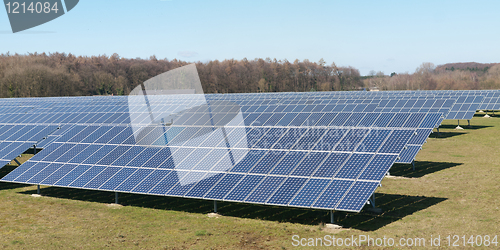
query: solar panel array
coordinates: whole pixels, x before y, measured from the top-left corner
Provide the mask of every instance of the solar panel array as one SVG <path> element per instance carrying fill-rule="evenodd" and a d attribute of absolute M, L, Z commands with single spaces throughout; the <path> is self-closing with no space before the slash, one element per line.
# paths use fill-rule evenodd
<path fill-rule="evenodd" d="M 2 167 L 10 162 L 31 147 L 32 147 L 40 141 L 46 136 L 54 132 L 58 126 L 32 125 L 17 125 L 13 124 L 0 126 L 0 167 Z M 6 105 L 0 107 L 0 111 L 4 116 L 9 117 L 15 114 L 20 114 L 28 112 L 33 108 L 27 107 L 8 106 Z"/>
<path fill-rule="evenodd" d="M 404 91 L 400 92 L 332 92 L 148 96 L 148 106 L 136 97 L 21 98 L 0 100 L 0 162 L 2 166 L 34 145 L 45 149 L 3 178 L 2 181 L 90 189 L 241 202 L 359 212 L 394 162 L 411 163 L 431 132 L 444 119 L 460 119 L 468 117 L 481 107 L 496 107 L 498 91 Z"/>

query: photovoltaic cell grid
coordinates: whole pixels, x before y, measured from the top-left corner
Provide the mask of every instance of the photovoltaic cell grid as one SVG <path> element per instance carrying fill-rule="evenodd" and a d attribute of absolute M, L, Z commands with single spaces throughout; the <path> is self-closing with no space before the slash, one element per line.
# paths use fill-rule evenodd
<path fill-rule="evenodd" d="M 5 177 L 4 181 L 116 191 L 213 199 L 281 205 L 287 205 L 300 190 L 289 190 L 287 183 L 304 184 L 312 175 L 314 179 L 349 179 L 351 184 L 357 183 L 376 184 L 381 180 L 399 153 L 394 148 L 401 148 L 405 141 L 414 130 L 391 130 L 387 136 L 379 136 L 379 141 L 385 141 L 378 151 L 389 152 L 377 154 L 360 148 L 360 152 L 334 151 L 266 150 L 259 149 L 176 147 L 172 146 L 162 147 L 149 147 L 126 145 L 102 145 L 79 143 L 64 143 L 56 142 Z M 340 142 L 336 144 L 339 150 L 350 148 L 355 136 L 362 137 L 366 134 L 359 131 L 349 130 L 344 132 Z M 334 209 L 320 204 L 322 199 L 329 199 L 326 195 L 321 199 L 318 194 L 319 201 L 305 206 Z M 337 163 L 335 171 L 329 164 L 322 165 L 317 162 Z M 156 163 L 157 167 L 147 163 L 156 158 L 162 159 Z M 286 200 L 282 195 L 272 196 L 274 192 L 288 196 Z M 226 178 L 231 178 L 221 183 L 222 187 L 217 186 L 221 180 Z M 377 130 L 370 131 L 376 138 Z M 353 207 L 350 211 L 355 211 L 362 208 Z M 364 171 L 371 168 L 379 171 Z M 160 178 L 154 173 L 163 173 Z M 228 191 L 230 185 L 234 186 Z"/>
<path fill-rule="evenodd" d="M 22 103 L 23 107 L 12 107 L 17 109 L 0 117 L 0 122 L 11 124 L 44 124 L 49 125 L 96 124 L 94 125 L 141 123 L 147 124 L 151 120 L 145 119 L 149 116 L 145 113 L 147 109 L 139 105 L 130 107 L 125 105 L 122 98 L 108 100 L 108 98 L 93 98 L 98 100 L 92 104 L 91 98 L 80 98 L 75 106 L 71 98 L 48 98 L 50 102 L 40 104 L 33 100 Z M 255 111 L 250 114 L 250 118 L 258 116 L 261 111 L 291 111 L 300 112 L 293 121 L 289 118 L 294 114 L 276 112 L 267 114 L 267 118 L 273 114 L 273 119 L 269 119 L 265 125 L 273 125 L 273 121 L 279 121 L 281 126 L 285 125 L 290 121 L 290 125 L 298 126 L 306 116 L 305 124 L 315 122 L 324 116 L 325 112 L 349 112 L 354 111 L 369 112 L 374 110 L 376 103 L 382 101 L 377 99 L 360 101 L 356 100 L 336 100 L 322 101 L 323 105 L 315 105 L 313 101 L 307 101 L 302 98 L 297 99 L 289 98 L 280 105 L 272 105 L 276 100 L 253 101 L 247 106 L 242 106 L 240 110 Z M 435 100 L 427 99 L 424 106 L 418 109 L 419 100 L 404 100 L 404 105 L 402 109 L 397 106 L 403 102 L 392 102 L 394 107 L 384 102 L 384 109 L 378 111 L 391 112 L 397 112 L 408 111 L 415 112 L 419 111 L 426 112 L 431 108 L 435 111 L 446 112 L 447 105 L 445 100 Z M 171 113 L 187 102 L 193 102 L 188 99 L 180 103 L 177 98 L 175 102 L 165 103 L 161 105 L 155 105 L 156 110 L 152 110 L 153 113 L 160 109 L 164 113 Z M 340 126 L 355 126 L 363 114 L 359 113 L 352 115 L 343 125 L 338 122 L 345 122 L 341 117 L 337 117 L 331 125 Z M 36 146 L 44 147 L 52 142 L 55 136 L 47 136 L 47 140 L 41 142 Z M 326 115 L 320 122 L 327 127 L 328 117 Z M 313 112 L 312 116 L 303 112 Z M 165 102 L 165 98 L 160 98 L 161 102 Z M 263 120 L 261 116 L 256 122 Z M 33 114 L 26 113 L 31 110 Z M 342 114 L 347 118 L 348 114 Z"/>
<path fill-rule="evenodd" d="M 2 167 L 30 148 L 32 148 L 36 143 L 44 138 L 48 134 L 54 132 L 58 126 L 27 125 L 0 125 L 0 167 Z"/>
<path fill-rule="evenodd" d="M 320 151 L 313 151 L 305 152 L 300 149 L 296 150 L 283 150 L 272 148 L 277 145 L 276 141 L 281 140 L 295 146 L 306 142 L 305 145 L 314 144 L 315 137 L 323 139 L 326 134 L 311 133 L 310 128 L 302 131 L 304 134 L 297 136 L 292 135 L 284 136 L 288 133 L 283 132 L 281 136 L 274 135 L 269 137 L 268 143 L 263 143 L 261 138 L 254 143 L 246 143 L 246 145 L 252 145 L 252 147 L 244 148 L 218 148 L 216 147 L 208 149 L 182 146 L 175 147 L 171 146 L 163 147 L 160 151 L 147 147 L 141 148 L 136 145 L 129 148 L 122 148 L 127 142 L 115 145 L 99 144 L 94 141 L 100 139 L 99 132 L 105 132 L 101 135 L 111 134 L 111 128 L 103 128 L 104 126 L 100 126 L 93 132 L 94 136 L 89 136 L 86 143 L 73 143 L 77 145 L 66 145 L 71 142 L 56 142 L 58 136 L 54 136 L 53 144 L 47 143 L 47 145 L 56 147 L 57 146 L 61 147 L 60 152 L 68 152 L 54 161 L 31 161 L 23 165 L 24 169 L 31 170 L 31 174 L 36 173 L 37 177 L 31 176 L 29 180 L 34 181 L 44 178 L 45 179 L 44 174 L 51 174 L 51 180 L 57 179 L 59 175 L 67 180 L 57 180 L 58 185 L 64 186 L 66 182 L 72 181 L 65 185 L 71 185 L 78 187 L 84 183 L 87 188 L 96 188 L 106 177 L 113 176 L 113 178 L 126 178 L 122 180 L 128 184 L 120 183 L 120 187 L 113 189 L 109 188 L 117 183 L 110 183 L 109 177 L 106 181 L 107 185 L 102 184 L 99 188 L 105 190 L 121 190 L 127 193 L 128 188 L 133 187 L 133 192 L 144 193 L 146 189 L 152 194 L 192 197 L 211 199 L 219 199 L 270 204 L 297 206 L 305 206 L 297 204 L 311 204 L 304 207 L 314 207 L 328 209 L 333 209 L 334 204 L 336 210 L 355 211 L 350 209 L 362 206 L 374 190 L 378 184 L 370 180 L 376 178 L 370 175 L 377 176 L 377 168 L 384 162 L 392 162 L 394 155 L 379 153 L 373 154 L 373 159 L 367 154 L 349 151 L 356 147 L 360 148 L 360 152 L 364 152 L 362 148 L 369 148 L 374 146 L 370 143 L 364 143 L 370 146 L 361 147 L 361 145 L 353 146 L 355 139 L 352 139 L 353 129 L 344 131 L 347 139 L 342 139 L 343 143 L 338 143 L 337 147 L 331 151 L 322 152 Z M 358 100 L 337 100 L 332 110 L 340 111 L 353 112 L 352 114 L 340 113 L 328 113 L 320 114 L 325 108 L 333 102 L 330 100 L 310 100 L 300 97 L 293 101 L 295 106 L 288 104 L 287 109 L 294 108 L 285 112 L 281 112 L 272 113 L 281 105 L 276 105 L 270 114 L 264 114 L 266 109 L 269 110 L 269 107 L 273 100 L 254 100 L 253 104 L 260 103 L 252 113 L 258 113 L 260 120 L 266 119 L 267 124 L 263 122 L 260 129 L 265 129 L 266 126 L 281 126 L 273 121 L 280 120 L 293 111 L 298 113 L 294 119 L 286 118 L 291 120 L 284 126 L 288 131 L 292 129 L 290 126 L 305 126 L 297 121 L 306 118 L 306 112 L 310 112 L 315 114 L 307 114 L 309 119 L 319 122 L 320 118 L 325 117 L 322 122 L 329 121 L 328 126 L 331 124 L 335 126 L 353 126 L 370 122 L 373 117 L 373 113 L 370 119 L 367 114 L 359 114 L 363 112 L 374 112 L 379 106 L 374 97 L 370 102 L 363 100 L 361 104 Z M 120 155 L 121 151 L 130 152 L 135 152 L 136 160 L 132 159 L 126 159 L 122 160 L 123 163 L 105 163 L 109 165 L 100 165 L 97 159 L 105 160 L 107 155 Z M 208 171 L 197 171 L 198 169 L 205 170 L 209 164 L 201 162 L 205 159 L 220 159 L 221 155 L 227 156 L 226 164 L 220 163 L 221 166 L 212 168 Z M 102 146 L 99 149 L 94 147 L 93 150 L 99 150 L 89 155 L 84 155 L 78 158 L 77 155 L 70 155 L 68 150 L 74 148 L 74 152 L 92 146 Z M 418 143 L 416 144 L 409 144 L 408 148 L 418 144 L 419 138 L 415 135 L 422 135 L 419 137 L 425 137 L 418 131 L 432 131 L 428 129 L 417 128 L 413 133 L 413 137 L 409 142 L 401 143 L 403 145 L 408 143 Z M 373 138 L 377 138 L 374 133 L 368 132 L 362 130 L 354 132 L 360 139 L 362 134 L 365 141 L 370 138 L 377 143 L 381 143 Z M 336 173 L 330 168 L 326 168 L 322 165 L 319 167 L 313 163 L 321 161 L 326 165 L 330 163 L 342 164 Z M 363 165 L 366 161 L 376 163 L 373 170 L 368 164 L 362 171 L 359 179 L 350 179 L 358 173 L 359 169 L 359 165 Z M 406 120 L 401 121 L 405 116 L 398 113 L 399 117 L 392 120 L 390 126 L 404 126 Z M 319 193 L 310 189 L 322 186 L 321 192 L 316 200 L 312 201 L 309 195 L 310 192 Z M 251 124 L 257 126 L 251 127 L 245 127 L 245 136 L 250 137 L 258 133 L 250 132 L 259 127 L 260 124 Z M 186 164 L 181 163 L 188 161 L 190 155 L 201 155 L 203 159 L 200 161 L 190 162 Z M 206 133 L 200 132 L 194 143 L 189 140 L 184 144 L 196 144 L 201 141 L 200 137 L 207 137 Z M 308 180 L 304 178 L 307 174 L 333 176 L 326 179 L 322 177 L 315 178 Z M 163 167 L 165 162 L 175 167 L 163 169 L 159 167 L 155 168 L 146 168 L 152 164 L 156 164 Z M 10 119 L 1 119 L 11 121 L 11 118 L 22 119 L 22 115 L 16 114 L 24 111 L 17 111 L 10 115 Z M 116 112 L 115 116 L 118 117 L 118 108 L 104 105 L 104 110 Z M 99 110 L 83 105 L 78 112 L 86 110 L 91 113 Z M 175 139 L 180 133 L 171 133 L 163 137 Z M 43 108 L 49 111 L 61 112 L 68 109 L 66 107 L 58 107 L 59 111 Z M 371 130 L 382 134 L 378 137 L 383 137 L 384 131 L 376 128 Z M 359 199 L 359 195 L 367 195 L 359 190 L 368 190 L 368 196 Z M 212 198 L 221 196 L 217 192 L 222 189 L 228 191 L 220 191 L 226 195 L 222 198 Z M 107 125 L 106 120 L 103 120 L 99 123 L 92 121 L 92 124 Z M 333 188 L 338 194 L 335 198 L 331 198 L 331 192 Z M 148 130 L 149 134 L 154 131 L 159 134 L 159 128 Z M 147 159 L 148 164 L 137 167 L 143 161 Z M 295 193 L 290 190 L 298 186 L 298 193 Z M 271 165 L 277 158 L 281 164 Z M 52 176 L 52 172 L 61 170 L 58 175 Z M 25 112 L 29 112 L 34 107 L 26 107 Z M 123 102 L 115 101 L 112 105 L 123 104 Z M 294 162 L 298 163 L 292 167 L 285 167 Z M 49 113 L 40 120 L 48 120 Z M 244 113 L 247 120 L 252 120 L 248 114 Z M 268 193 L 264 192 L 269 189 L 273 190 L 273 186 L 276 190 Z M 284 95 L 281 97 L 290 100 L 290 96 Z M 404 130 L 388 130 L 391 133 Z M 320 199 L 324 196 L 328 196 L 332 199 Z M 233 185 L 224 185 L 224 183 L 234 183 L 238 183 Z M 90 179 L 95 183 L 91 185 L 88 184 Z M 228 166 L 232 167 L 231 170 L 223 169 Z M 23 175 L 30 176 L 30 173 L 23 172 Z M 89 103 L 93 103 L 92 98 L 88 98 Z M 54 156 L 46 155 L 47 160 Z M 221 172 L 213 171 L 221 169 L 226 170 Z M 40 170 L 43 166 L 43 174 L 36 169 Z M 394 108 L 400 104 L 395 104 L 392 111 L 395 112 Z M 163 182 L 167 185 L 161 185 L 157 182 Z M 288 200 L 289 204 L 285 204 L 283 200 Z M 22 180 L 21 176 L 18 176 L 18 181 Z M 110 123 L 113 125 L 125 123 Z M 233 132 L 240 129 L 233 128 Z M 146 141 L 147 136 L 141 138 Z M 95 174 L 99 172 L 99 179 Z M 99 104 L 108 104 L 105 101 Z M 302 104 L 317 104 L 315 105 L 304 105 Z M 406 111 L 404 106 L 402 106 L 402 110 Z M 277 167 L 277 165 L 283 165 L 284 167 Z M 274 119 L 269 119 L 275 114 Z M 83 121 L 90 118 L 84 117 Z M 33 105 L 38 103 L 31 101 Z M 52 114 L 53 118 L 58 114 Z M 71 160 L 79 163 L 71 163 Z M 244 161 L 247 164 L 239 164 Z M 349 177 L 345 181 L 343 177 Z M 241 166 L 236 168 L 237 163 Z M 253 102 L 246 100 L 242 102 Z M 211 141 L 206 138 L 204 141 Z M 184 142 L 182 139 L 177 142 Z M 219 161 L 223 162 L 224 157 Z M 121 187 L 122 184 L 128 187 Z M 377 103 L 377 107 L 372 104 Z M 356 115 L 354 111 L 359 111 Z M 252 148 L 255 144 L 257 148 Z M 72 173 L 67 178 L 68 173 Z M 74 179 L 75 175 L 79 179 Z M 342 194 L 342 190 L 347 191 Z M 244 193 L 246 197 L 241 197 Z M 249 107 L 250 110 L 255 107 Z M 213 135 L 218 132 L 212 132 Z M 47 153 L 52 152 L 49 149 Z M 79 120 L 74 123 L 78 124 Z M 58 105 L 50 105 L 54 107 Z M 176 126 L 172 126 L 169 130 Z M 142 153 L 143 157 L 139 157 Z M 81 158 L 85 158 L 82 162 Z M 33 168 L 36 164 L 37 168 Z M 81 171 L 82 175 L 78 175 Z M 170 190 L 166 190 L 169 186 Z M 275 130 L 278 128 L 271 128 Z M 114 137 L 121 137 L 117 135 Z M 157 158 L 162 155 L 163 157 Z"/>
<path fill-rule="evenodd" d="M 5 177 L 3 181 L 126 192 L 213 199 L 256 203 L 357 211 L 362 208 L 364 202 L 352 203 L 353 197 L 363 196 L 369 197 L 418 127 L 432 128 L 439 118 L 434 113 L 401 113 L 382 116 L 382 113 L 374 113 L 377 119 L 371 121 L 372 127 L 318 127 L 286 124 L 282 127 L 272 126 L 213 126 L 218 123 L 212 117 L 210 123 L 204 122 L 197 126 L 174 121 L 168 128 L 158 126 L 148 129 L 148 133 L 141 138 L 142 145 L 138 146 L 131 127 L 116 126 L 73 126 L 40 153 Z M 329 191 L 318 193 L 316 199 L 308 202 L 292 200 L 301 192 L 309 192 L 310 186 L 302 190 L 302 186 L 316 184 L 308 179 L 331 180 L 325 190 L 335 189 L 341 184 L 344 189 L 336 204 L 323 201 L 330 198 Z M 231 176 L 232 183 L 222 182 L 225 187 L 216 187 L 227 176 Z M 203 113 L 193 112 L 199 116 L 193 119 L 191 114 L 187 120 L 203 120 Z M 166 147 L 158 144 L 158 140 L 167 142 Z M 346 114 L 347 120 L 351 113 L 331 113 L 337 115 Z M 261 112 L 258 117 L 272 118 Z M 159 181 L 158 173 L 165 177 Z M 333 180 L 349 180 L 342 183 Z M 357 189 L 369 192 L 362 194 Z"/>
<path fill-rule="evenodd" d="M 489 91 L 484 95 L 484 99 L 480 106 L 479 107 L 480 110 L 500 110 L 500 91 Z"/>

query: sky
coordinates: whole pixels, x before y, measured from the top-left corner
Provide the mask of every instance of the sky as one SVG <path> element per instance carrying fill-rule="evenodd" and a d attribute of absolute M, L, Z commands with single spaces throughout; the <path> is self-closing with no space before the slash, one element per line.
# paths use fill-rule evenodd
<path fill-rule="evenodd" d="M 153 55 L 160 59 L 178 59 L 190 62 L 231 59 L 244 59 L 267 58 L 290 61 L 307 59 L 316 62 L 323 58 L 328 65 L 333 62 L 338 66 L 351 66 L 360 70 L 361 75 L 367 75 L 371 71 L 381 71 L 387 74 L 412 72 L 425 61 L 437 65 L 454 62 L 472 62 L 489 63 L 500 62 L 500 1 L 428 1 L 424 0 L 336 1 L 242 1 L 148 0 L 138 1 L 122 0 L 118 1 L 110 0 L 103 1 L 83 0 L 68 13 L 49 22 L 25 31 L 12 33 L 6 8 L 0 9 L 0 53 L 50 53 L 57 52 L 88 56 L 117 54 L 125 58 L 148 58 Z"/>

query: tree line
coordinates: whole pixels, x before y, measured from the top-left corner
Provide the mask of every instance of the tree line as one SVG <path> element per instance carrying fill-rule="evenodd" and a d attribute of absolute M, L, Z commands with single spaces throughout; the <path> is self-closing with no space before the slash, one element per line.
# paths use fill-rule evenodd
<path fill-rule="evenodd" d="M 189 62 L 179 60 L 157 59 L 154 55 L 147 59 L 131 59 L 121 58 L 118 54 L 86 57 L 63 53 L 39 54 L 35 53 L 24 55 L 0 54 L 0 97 L 79 96 L 102 95 L 126 95 L 137 86 L 143 82 L 155 76 L 170 70 L 189 64 Z M 337 67 L 334 63 L 327 65 L 322 58 L 319 62 L 312 62 L 308 60 L 298 61 L 278 60 L 269 58 L 248 60 L 246 58 L 241 60 L 232 59 L 221 61 L 216 60 L 196 63 L 197 70 L 205 93 L 279 92 L 356 90 L 364 87 L 359 71 L 352 67 Z"/>
<path fill-rule="evenodd" d="M 399 74 L 393 73 L 389 76 L 383 74 L 382 72 L 374 73 L 367 77 L 363 77 L 364 84 L 367 88 L 383 90 L 467 90 L 490 89 L 500 89 L 500 64 L 457 63 L 441 65 L 436 67 L 433 63 L 423 63 L 412 73 L 407 73 Z"/>
<path fill-rule="evenodd" d="M 334 63 L 327 65 L 323 59 L 313 63 L 309 60 L 295 61 L 256 58 L 252 60 L 245 59 L 239 60 L 231 59 L 220 61 L 196 62 L 198 73 L 205 93 L 287 92 L 359 90 L 363 88 L 385 90 L 399 90 L 500 89 L 500 64 L 459 63 L 436 66 L 431 63 L 423 63 L 412 73 L 393 74 L 386 75 L 382 72 L 371 71 L 368 76 L 360 76 L 358 69 L 351 67 L 339 67 Z M 0 98 L 13 97 L 74 96 L 109 95 L 126 95 L 137 86 L 148 79 L 165 72 L 189 64 L 189 62 L 179 60 L 157 59 L 154 55 L 147 59 L 132 59 L 122 58 L 117 54 L 86 57 L 62 53 L 41 54 L 35 53 L 24 55 L 0 54 Z"/>

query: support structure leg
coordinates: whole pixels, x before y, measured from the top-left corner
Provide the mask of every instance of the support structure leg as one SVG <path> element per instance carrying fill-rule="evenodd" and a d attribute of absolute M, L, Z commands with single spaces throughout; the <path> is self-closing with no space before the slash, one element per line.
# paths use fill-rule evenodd
<path fill-rule="evenodd" d="M 330 223 L 333 224 L 334 224 L 335 220 L 334 222 L 334 211 L 332 210 L 330 210 Z"/>
<path fill-rule="evenodd" d="M 16 157 L 14 160 L 20 167 L 21 164 L 17 159 Z"/>
<path fill-rule="evenodd" d="M 39 196 L 41 192 L 40 189 L 40 185 L 37 185 L 37 193 Z"/>
<path fill-rule="evenodd" d="M 217 213 L 217 202 L 218 201 L 214 200 L 214 213 Z"/>
<path fill-rule="evenodd" d="M 375 193 L 373 193 L 370 199 L 370 202 L 373 208 L 375 209 L 376 208 L 375 201 Z"/>
<path fill-rule="evenodd" d="M 118 192 L 115 192 L 115 204 L 119 204 L 119 197 Z"/>
<path fill-rule="evenodd" d="M 416 162 L 412 161 L 412 166 L 414 172 L 415 170 L 415 163 Z"/>
<path fill-rule="evenodd" d="M 372 207 L 367 208 L 367 211 L 378 214 L 382 213 L 382 209 L 381 208 L 377 208 L 376 206 L 375 199 L 375 193 L 373 193 L 369 200 L 369 202 L 371 206 Z"/>
<path fill-rule="evenodd" d="M 470 127 L 470 120 L 468 120 L 468 127 Z"/>

